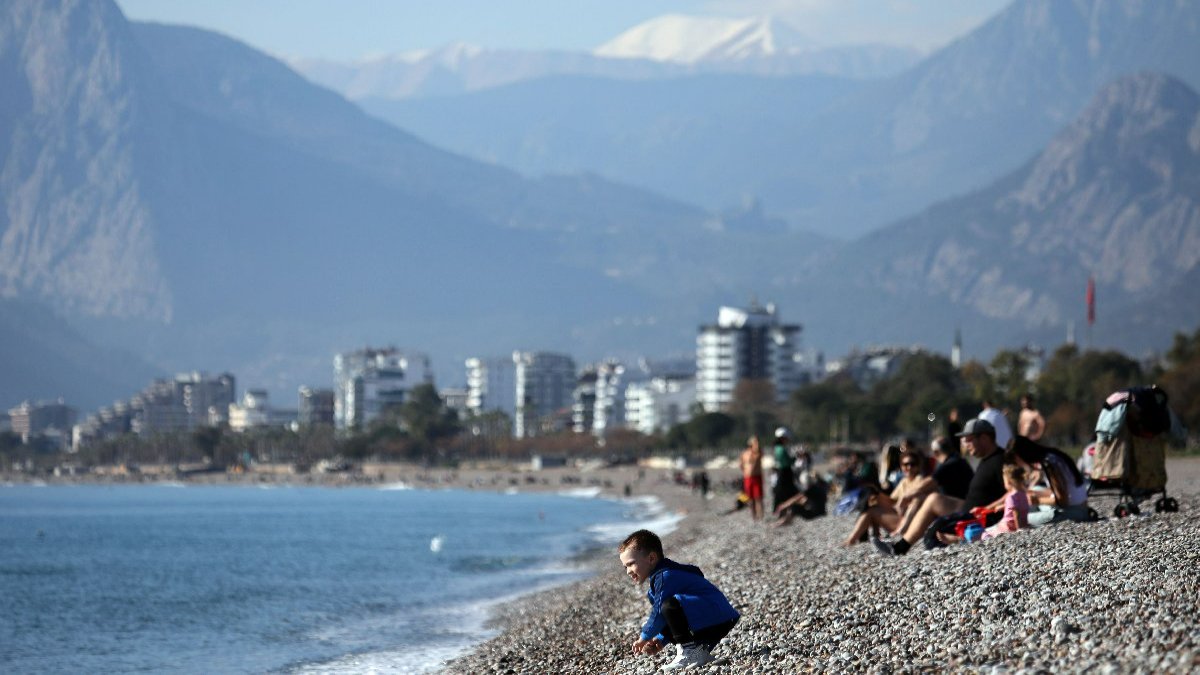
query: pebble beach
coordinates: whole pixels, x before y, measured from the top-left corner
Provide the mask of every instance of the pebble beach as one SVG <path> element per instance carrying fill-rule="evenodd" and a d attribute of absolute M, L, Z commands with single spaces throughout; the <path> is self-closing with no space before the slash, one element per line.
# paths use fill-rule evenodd
<path fill-rule="evenodd" d="M 684 487 L 661 485 L 656 493 L 670 507 L 688 513 L 677 529 L 663 539 L 668 558 L 699 565 L 743 615 L 738 625 L 713 653 L 716 661 L 688 672 L 725 673 L 869 672 L 1086 672 L 1119 673 L 1200 672 L 1200 458 L 1169 459 L 1167 493 L 1179 501 L 1178 513 L 1154 513 L 1153 499 L 1142 504 L 1142 515 L 1119 519 L 1110 517 L 1117 496 L 1095 496 L 1091 504 L 1106 519 L 1093 523 L 1064 523 L 928 552 L 919 545 L 906 556 L 884 558 L 870 544 L 839 548 L 854 523 L 851 516 L 830 516 L 779 528 L 752 522 L 747 510 L 726 514 L 731 501 L 722 493 L 705 502 Z M 634 656 L 629 650 L 648 609 L 644 591 L 623 574 L 614 551 L 594 558 L 595 577 L 528 597 L 503 608 L 496 617 L 499 635 L 444 667 L 447 673 L 654 673 L 673 658 L 674 646 L 655 656 Z"/>

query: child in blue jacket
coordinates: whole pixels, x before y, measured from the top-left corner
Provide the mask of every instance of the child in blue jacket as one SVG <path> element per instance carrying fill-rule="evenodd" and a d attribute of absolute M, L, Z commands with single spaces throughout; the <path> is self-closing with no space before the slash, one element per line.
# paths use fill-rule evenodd
<path fill-rule="evenodd" d="M 677 563 L 665 557 L 660 538 L 649 530 L 638 530 L 627 537 L 618 547 L 620 560 L 628 575 L 638 584 L 650 580 L 647 598 L 653 608 L 632 647 L 635 654 L 657 654 L 668 642 L 679 644 L 679 652 L 675 660 L 663 667 L 666 671 L 702 665 L 712 661 L 711 651 L 731 630 L 740 616 L 727 599 L 703 574 L 697 566 Z"/>

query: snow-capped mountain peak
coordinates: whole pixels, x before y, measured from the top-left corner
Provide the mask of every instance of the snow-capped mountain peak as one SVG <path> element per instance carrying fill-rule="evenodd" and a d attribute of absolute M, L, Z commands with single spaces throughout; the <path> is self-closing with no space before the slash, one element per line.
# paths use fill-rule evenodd
<path fill-rule="evenodd" d="M 461 42 L 455 42 L 436 49 L 424 49 L 404 51 L 392 54 L 386 54 L 370 57 L 361 61 L 362 64 L 396 63 L 415 64 L 423 62 L 437 63 L 444 66 L 453 68 L 459 66 L 462 62 L 480 56 L 485 50 L 481 47 Z"/>
<path fill-rule="evenodd" d="M 741 60 L 802 52 L 813 48 L 812 42 L 788 25 L 776 19 L 765 17 L 739 19 L 674 15 L 666 15 L 648 21 L 631 28 L 594 50 L 596 56 L 612 58 L 631 58 L 691 64 L 706 61 Z"/>

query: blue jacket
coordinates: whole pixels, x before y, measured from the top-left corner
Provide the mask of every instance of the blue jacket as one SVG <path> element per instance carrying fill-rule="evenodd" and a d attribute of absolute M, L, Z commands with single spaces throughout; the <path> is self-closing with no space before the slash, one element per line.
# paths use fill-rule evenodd
<path fill-rule="evenodd" d="M 667 623 L 662 613 L 662 602 L 671 596 L 677 598 L 693 631 L 738 619 L 739 615 L 719 589 L 706 579 L 699 567 L 680 563 L 664 558 L 659 563 L 649 577 L 649 586 L 647 598 L 652 606 L 650 614 L 640 633 L 641 639 L 647 640 L 653 637 L 663 640 L 662 632 Z"/>

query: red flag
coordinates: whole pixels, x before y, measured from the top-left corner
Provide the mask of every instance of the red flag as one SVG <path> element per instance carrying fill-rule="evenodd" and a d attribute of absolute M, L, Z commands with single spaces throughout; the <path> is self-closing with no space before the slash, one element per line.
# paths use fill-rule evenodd
<path fill-rule="evenodd" d="M 1095 321 L 1095 286 L 1093 278 L 1089 276 L 1086 294 L 1087 316 L 1087 321 L 1089 326 L 1093 325 Z"/>

